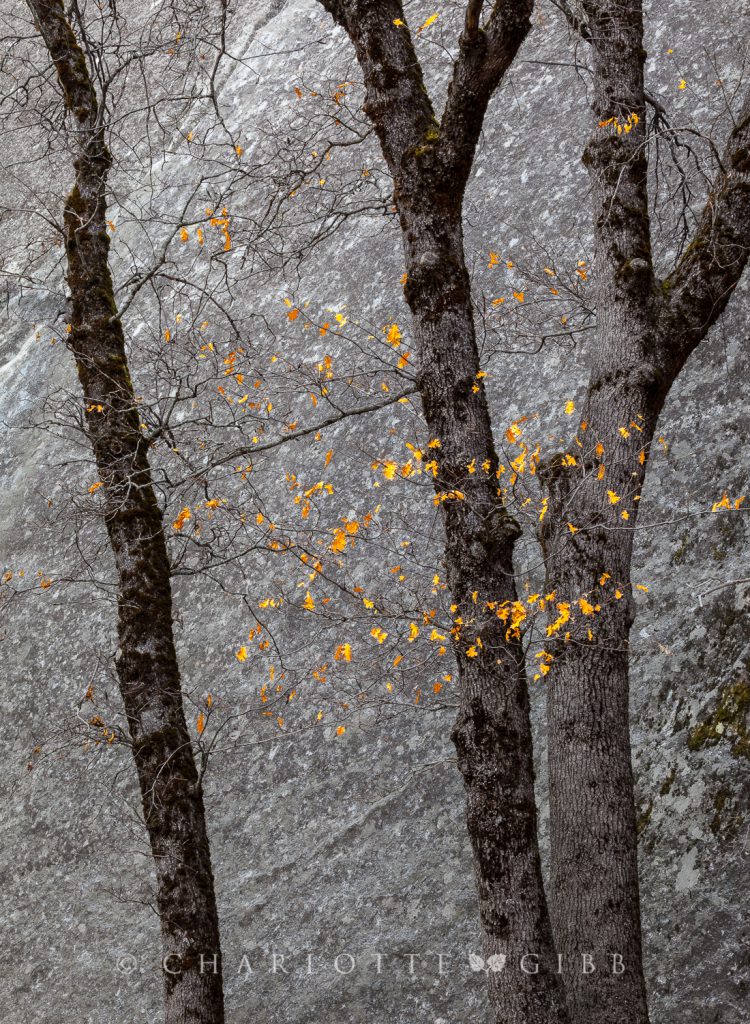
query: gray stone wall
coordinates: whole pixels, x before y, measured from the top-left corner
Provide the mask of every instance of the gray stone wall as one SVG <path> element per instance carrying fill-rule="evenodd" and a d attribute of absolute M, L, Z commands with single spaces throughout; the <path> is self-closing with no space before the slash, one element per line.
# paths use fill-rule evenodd
<path fill-rule="evenodd" d="M 460 779 L 452 761 L 450 693 L 431 703 L 368 701 L 339 738 L 332 710 L 318 729 L 305 726 L 322 699 L 308 679 L 283 730 L 253 709 L 265 674 L 233 656 L 250 624 L 242 601 L 203 577 L 184 576 L 175 585 L 180 653 L 187 693 L 197 706 L 206 692 L 219 693 L 227 719 L 204 783 L 223 931 L 229 1020 L 293 1024 L 312 1021 L 450 1024 L 489 1017 L 481 973 L 471 971 L 467 955 L 480 947 Z M 46 1016 L 66 1023 L 159 1020 L 158 925 L 150 905 L 150 859 L 140 824 L 128 752 L 119 745 L 84 748 L 81 701 L 90 680 L 115 715 L 113 594 L 82 571 L 71 500 L 92 477 L 80 450 L 32 424 L 47 398 L 76 388 L 69 355 L 29 325 L 50 320 L 61 304 L 58 292 L 32 295 L 4 316 L 0 371 L 0 569 L 49 576 L 56 583 L 5 603 L 2 609 L 2 892 L 0 1018 L 24 1024 Z M 704 514 L 725 491 L 736 498 L 748 488 L 748 291 L 743 283 L 722 322 L 691 360 L 667 405 L 661 429 L 666 442 L 650 469 L 637 545 L 635 580 L 643 583 L 633 641 L 632 723 L 640 818 L 643 911 L 653 1020 L 668 1024 L 747 1020 L 748 715 L 750 704 L 746 519 L 741 515 Z M 520 62 L 493 103 L 467 202 L 467 244 L 479 297 L 499 292 L 485 265 L 491 249 L 523 267 L 591 261 L 586 178 L 579 158 L 591 122 L 586 102 L 585 50 L 574 48 L 553 9 L 543 4 Z M 356 80 L 350 49 L 312 0 L 244 3 L 231 46 L 247 60 L 222 69 L 219 94 L 233 124 L 243 126 L 249 160 L 264 148 L 252 132 L 297 117 L 293 85 Z M 241 316 L 263 314 L 285 350 L 312 361 L 326 347 L 286 321 L 283 295 L 341 309 L 367 323 L 408 322 L 397 282 L 402 271 L 397 227 L 374 216 L 346 222 L 302 264 L 248 278 L 237 301 Z M 724 131 L 721 78 L 730 94 L 739 81 L 749 24 L 747 4 L 650 3 L 648 14 L 649 87 L 671 111 L 674 123 Z M 518 330 L 537 331 L 534 306 L 529 314 L 510 309 L 506 326 L 487 338 L 488 381 L 498 435 L 518 416 L 532 416 L 540 437 L 553 438 L 565 427 L 564 404 L 584 392 L 589 332 L 549 342 L 536 354 L 516 353 Z M 440 551 L 429 497 L 402 481 L 373 494 L 369 455 L 401 451 L 415 420 L 407 407 L 398 407 L 326 432 L 339 516 L 383 500 L 395 543 L 411 529 L 439 572 Z M 315 624 L 289 605 L 274 621 L 294 678 L 308 663 L 329 658 L 336 623 Z M 290 444 L 265 461 L 261 480 L 270 504 L 282 505 L 285 473 L 314 473 L 312 448 Z M 128 272 L 128 170 L 114 178 L 114 260 L 121 281 Z M 79 537 L 99 581 L 112 580 L 100 527 L 85 522 Z M 361 654 L 342 688 L 383 687 L 383 667 L 374 654 Z M 383 557 L 361 545 L 357 572 L 366 588 L 388 591 Z M 543 684 L 533 684 L 542 822 L 545 818 Z M 64 193 L 63 154 L 53 173 L 37 162 L 31 170 L 49 194 Z M 256 577 L 257 595 L 285 586 L 284 572 L 269 559 Z M 191 165 L 175 149 L 159 173 L 187 181 Z M 534 580 L 535 548 L 531 532 L 521 552 L 519 571 Z M 433 88 L 443 81 L 436 48 L 424 41 Z M 674 244 L 667 205 L 660 258 L 667 262 Z M 342 953 L 357 959 L 351 974 L 337 973 L 333 960 Z M 146 368 L 133 353 L 137 387 L 149 388 Z M 272 973 L 273 953 L 284 955 L 287 972 Z M 24 231 L 21 218 L 9 218 L 5 230 Z M 370 142 L 370 155 L 351 159 L 378 168 Z M 456 4 L 440 11 L 447 26 Z M 576 314 L 585 323 L 585 296 Z"/>

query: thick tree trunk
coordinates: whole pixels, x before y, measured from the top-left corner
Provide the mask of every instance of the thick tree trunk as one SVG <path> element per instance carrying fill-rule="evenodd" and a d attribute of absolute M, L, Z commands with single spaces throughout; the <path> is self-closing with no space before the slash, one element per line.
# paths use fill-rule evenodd
<path fill-rule="evenodd" d="M 638 457 L 656 422 L 653 396 L 628 388 L 619 372 L 609 385 L 602 384 L 584 411 L 587 444 L 603 444 L 605 456 L 589 465 L 584 479 L 563 463 L 548 469 L 550 503 L 543 537 L 547 569 L 547 590 L 556 592 L 552 623 L 560 601 L 575 607 L 580 597 L 602 610 L 590 617 L 579 615 L 568 642 L 554 645 L 548 695 L 551 841 L 552 849 L 551 902 L 555 940 L 563 960 L 568 999 L 575 1020 L 592 1024 L 647 1021 L 647 1009 L 642 964 L 636 824 L 629 731 L 628 640 L 634 612 L 631 590 L 632 526 L 636 520 L 643 470 Z M 638 352 L 633 350 L 632 372 L 638 372 Z M 606 459 L 605 475 L 600 481 L 597 467 Z M 584 964 L 584 954 L 590 954 L 595 973 Z M 621 497 L 613 506 L 606 490 Z M 618 432 L 621 425 L 631 433 L 627 440 Z M 648 420 L 637 418 L 641 408 L 650 414 Z"/>
<path fill-rule="evenodd" d="M 629 729 L 628 640 L 633 614 L 630 577 L 633 531 L 644 467 L 639 460 L 644 428 L 652 432 L 664 396 L 655 359 L 654 302 L 647 196 L 643 78 L 643 29 L 639 5 L 588 4 L 595 82 L 594 113 L 598 123 L 584 156 L 591 175 L 595 216 L 597 323 L 596 359 L 583 412 L 583 480 L 577 466 L 560 463 L 549 470 L 550 502 L 544 533 L 548 592 L 556 591 L 550 622 L 555 621 L 557 603 L 585 599 L 602 609 L 561 650 L 549 676 L 548 705 L 552 869 L 550 902 L 556 943 L 563 960 L 569 1006 L 577 1024 L 646 1024 L 648 1017 L 642 956 L 636 826 Z M 610 599 L 616 587 L 623 597 Z M 620 498 L 613 505 L 608 491 Z"/>
<path fill-rule="evenodd" d="M 321 0 L 352 38 L 367 88 L 365 110 L 374 125 L 393 179 L 407 268 L 406 297 L 411 310 L 419 360 L 417 380 L 430 437 L 440 442 L 430 453 L 438 464 L 434 488 L 444 516 L 446 573 L 456 609 L 455 646 L 459 670 L 460 708 L 453 735 L 467 796 L 467 826 L 472 845 L 486 956 L 495 956 L 488 974 L 491 1002 L 497 1024 L 565 1024 L 568 1018 L 556 963 L 540 867 L 528 694 L 520 638 L 504 619 L 516 600 L 512 553 L 519 530 L 503 506 L 498 487 L 498 466 L 485 391 L 481 380 L 469 281 L 463 249 L 462 200 L 488 101 L 528 31 L 532 3 L 494 2 L 481 29 L 482 2 L 469 3 L 442 122 L 435 118 L 400 0 Z"/>
<path fill-rule="evenodd" d="M 456 610 L 456 648 L 460 685 L 460 710 L 452 736 L 466 790 L 468 832 L 471 840 L 486 956 L 506 955 L 507 967 L 487 975 L 497 1024 L 562 1024 L 568 1019 L 556 963 L 540 867 L 528 692 L 521 641 L 500 617 L 517 601 L 513 569 L 513 548 L 520 531 L 503 507 L 498 491 L 497 463 L 485 391 L 480 379 L 469 279 L 464 262 L 460 216 L 454 205 L 419 202 L 420 208 L 411 205 L 419 190 L 398 196 L 405 238 L 408 279 L 407 291 L 420 358 L 419 387 L 430 438 L 438 438 L 436 490 L 444 516 L 446 574 Z M 521 964 L 532 970 L 538 965 L 538 974 L 524 973 Z"/>
<path fill-rule="evenodd" d="M 663 282 L 654 281 L 647 190 L 647 153 L 642 10 L 639 0 L 623 5 L 617 0 L 585 0 L 585 34 L 593 51 L 595 128 L 584 157 L 591 176 L 596 246 L 597 342 L 577 444 L 546 468 L 549 508 L 541 533 L 547 568 L 547 589 L 557 593 L 549 614 L 552 627 L 562 601 L 581 611 L 566 643 L 556 634 L 548 700 L 552 868 L 550 904 L 556 945 L 563 957 L 568 1004 L 576 1024 L 646 1024 L 648 1016 L 642 961 L 636 826 L 629 732 L 629 635 L 634 616 L 631 576 L 633 540 L 650 448 L 666 396 L 690 354 L 725 307 L 747 261 L 750 220 L 749 161 L 750 121 L 747 101 L 722 158 L 722 166 L 693 242 L 673 274 Z M 587 974 L 581 958 L 588 953 L 596 970 Z M 588 614 L 576 602 L 586 600 Z"/>
<path fill-rule="evenodd" d="M 117 670 L 142 797 L 144 817 L 154 860 L 163 946 L 166 1024 L 222 1024 L 224 1019 L 218 922 L 202 792 L 183 710 L 180 677 L 173 637 L 170 569 L 161 515 L 151 483 L 147 453 L 127 364 L 123 332 L 114 303 L 106 219 L 106 182 L 110 161 L 97 102 L 83 56 L 59 0 L 29 0 L 37 25 L 56 67 L 70 117 L 75 121 L 70 133 L 76 147 L 75 182 L 63 213 L 72 311 L 69 346 L 75 358 L 86 410 L 86 428 L 103 486 L 105 519 L 119 577 Z"/>

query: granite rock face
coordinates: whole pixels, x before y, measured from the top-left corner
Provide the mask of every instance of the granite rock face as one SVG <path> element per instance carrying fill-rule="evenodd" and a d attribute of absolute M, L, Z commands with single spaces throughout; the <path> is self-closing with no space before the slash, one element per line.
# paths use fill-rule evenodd
<path fill-rule="evenodd" d="M 194 575 L 189 557 L 178 563 L 175 598 L 181 664 L 193 719 L 208 692 L 217 695 L 221 729 L 204 783 L 222 924 L 229 1020 L 297 1024 L 313 1021 L 448 1024 L 489 1018 L 483 974 L 468 963 L 480 944 L 460 777 L 452 760 L 450 687 L 415 704 L 414 693 L 450 673 L 449 658 L 410 662 L 392 697 L 373 643 L 323 686 L 309 675 L 345 637 L 336 615 L 314 621 L 300 607 L 305 575 L 252 551 L 239 574 Z M 64 1023 L 160 1020 L 159 929 L 150 902 L 150 862 L 126 747 L 86 741 L 87 687 L 94 680 L 99 704 L 116 718 L 114 606 L 110 563 L 102 529 L 76 502 L 94 478 L 86 450 L 41 423 L 40 411 L 77 390 L 69 354 L 46 331 L 65 301 L 54 247 L 40 256 L 50 291 L 12 289 L 0 343 L 1 569 L 15 574 L 2 606 L 2 894 L 0 1018 L 22 1024 L 45 1014 Z M 632 724 L 640 824 L 642 896 L 652 1019 L 664 1024 L 746 1020 L 750 969 L 747 950 L 748 765 L 750 757 L 750 588 L 744 515 L 709 511 L 725 491 L 734 500 L 748 488 L 748 286 L 742 282 L 724 319 L 689 362 L 663 413 L 663 444 L 649 472 L 636 548 L 639 613 L 633 633 Z M 466 235 L 479 304 L 507 295 L 507 320 L 488 320 L 484 351 L 497 434 L 524 415 L 551 445 L 565 428 L 564 403 L 584 393 L 589 331 L 541 340 L 529 267 L 589 265 L 592 255 L 582 150 L 590 127 L 585 60 L 552 7 L 540 5 L 531 37 L 492 107 L 467 198 Z M 402 268 L 398 227 L 376 205 L 388 186 L 371 137 L 342 158 L 341 182 L 366 171 L 373 188 L 351 193 L 368 211 L 345 217 L 303 262 L 269 257 L 266 268 L 233 278 L 236 316 L 269 352 L 280 347 L 289 361 L 315 363 L 341 342 L 289 321 L 282 298 L 372 325 L 409 322 L 398 283 Z M 327 448 L 336 452 L 325 477 L 337 495 L 321 530 L 382 503 L 380 544 L 358 546 L 356 578 L 364 593 L 389 595 L 400 546 L 411 538 L 410 556 L 425 573 L 399 601 L 407 614 L 440 571 L 440 541 L 429 491 L 398 479 L 388 487 L 371 469 L 372 458 L 407 459 L 404 441 L 418 438 L 417 410 L 396 404 L 372 416 L 353 418 L 325 432 L 323 443 L 285 445 L 267 455 L 258 486 L 266 508 L 289 516 L 289 476 L 315 483 Z M 218 97 L 253 166 L 296 144 L 300 102 L 295 95 L 348 84 L 353 111 L 361 101 L 351 49 L 314 0 L 242 0 L 231 35 L 232 59 L 217 74 Z M 739 86 L 749 9 L 721 1 L 702 25 L 695 5 L 648 4 L 649 89 L 667 107 L 674 126 L 696 125 L 721 137 L 727 122 L 724 100 Z M 300 680 L 294 700 L 265 717 L 258 690 L 269 681 L 267 660 L 239 662 L 234 655 L 254 621 L 243 599 L 252 582 L 251 602 L 286 594 L 272 627 L 287 680 Z M 139 225 L 152 195 L 139 163 L 123 159 L 113 178 L 113 265 L 124 284 L 145 246 Z M 68 186 L 64 152 L 50 168 L 34 135 L 8 143 L 16 157 L 29 145 L 28 178 L 52 203 Z M 148 394 L 155 384 L 138 341 L 162 334 L 159 316 L 143 295 L 128 321 L 136 386 Z M 195 163 L 175 144 L 156 175 L 184 202 Z M 445 76 L 437 43 L 461 5 L 448 5 L 432 39 L 421 41 L 431 87 L 439 91 Z M 534 684 L 541 823 L 545 831 L 544 693 Z M 15 244 L 34 244 L 39 221 L 3 214 Z M 539 580 L 532 528 L 518 554 L 521 579 Z M 657 258 L 668 265 L 676 239 L 666 201 Z M 250 224 L 263 196 L 250 193 L 230 211 Z M 284 245 L 305 234 L 304 216 L 277 230 Z M 581 328 L 593 321 L 579 289 L 573 314 Z M 490 250 L 517 266 L 486 269 Z M 509 297 L 526 287 L 528 314 Z M 325 194 L 302 209 L 325 211 Z M 7 173 L 7 190 L 17 193 L 17 171 Z M 434 13 L 418 3 L 409 20 Z"/>

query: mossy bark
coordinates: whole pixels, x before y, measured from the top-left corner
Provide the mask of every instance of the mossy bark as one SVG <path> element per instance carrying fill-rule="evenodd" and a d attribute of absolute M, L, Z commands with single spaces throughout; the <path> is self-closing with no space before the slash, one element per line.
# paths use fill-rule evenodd
<path fill-rule="evenodd" d="M 125 341 L 114 298 L 106 220 L 106 186 L 110 160 L 101 113 L 84 57 L 59 0 L 28 0 L 38 28 L 56 68 L 69 114 L 77 121 L 70 132 L 75 151 L 75 183 L 64 210 L 64 232 L 72 310 L 69 342 L 82 388 L 87 433 L 103 486 L 103 513 L 118 574 L 118 675 L 141 792 L 144 818 L 153 855 L 163 947 L 166 1024 L 223 1024 L 224 1018 L 218 920 L 202 792 L 183 709 L 180 675 L 174 644 L 170 568 L 161 513 L 152 486 L 149 464 L 126 358 Z"/>
<path fill-rule="evenodd" d="M 429 434 L 441 444 L 430 451 L 437 465 L 435 488 L 445 527 L 445 564 L 456 615 L 455 644 L 460 680 L 459 714 L 452 734 L 466 790 L 468 833 L 471 841 L 486 956 L 507 956 L 505 970 L 487 972 L 490 996 L 497 1024 L 565 1024 L 568 1018 L 556 963 L 540 867 L 529 702 L 521 643 L 496 614 L 497 606 L 516 601 L 512 551 L 520 530 L 504 508 L 498 489 L 498 465 L 485 390 L 481 379 L 462 229 L 462 200 L 488 101 L 528 31 L 531 3 L 498 4 L 482 31 L 470 17 L 463 33 L 443 119 L 438 127 L 408 29 L 394 27 L 394 21 L 405 21 L 401 3 L 367 0 L 323 3 L 351 36 L 366 84 L 365 110 L 373 122 L 394 181 L 407 271 L 406 298 L 410 307 L 419 360 L 417 382 Z M 539 974 L 523 974 L 518 963 L 525 953 L 538 954 Z"/>

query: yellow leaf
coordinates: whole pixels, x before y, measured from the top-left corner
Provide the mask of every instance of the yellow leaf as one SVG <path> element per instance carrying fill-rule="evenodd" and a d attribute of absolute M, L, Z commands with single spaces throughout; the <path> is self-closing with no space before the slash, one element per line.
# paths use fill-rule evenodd
<path fill-rule="evenodd" d="M 345 733 L 346 729 L 345 726 L 341 725 L 339 727 L 338 725 L 336 732 L 337 736 L 341 736 Z"/>
<path fill-rule="evenodd" d="M 402 336 L 398 325 L 395 323 L 391 325 L 386 338 L 387 342 L 394 347 L 399 347 Z"/>
<path fill-rule="evenodd" d="M 340 529 L 335 532 L 334 539 L 330 546 L 330 550 L 336 553 L 342 552 L 346 549 L 347 543 L 347 533 L 343 530 Z"/>
<path fill-rule="evenodd" d="M 205 726 L 205 717 L 202 711 L 198 717 L 196 724 L 196 730 L 199 736 L 204 732 Z"/>
<path fill-rule="evenodd" d="M 686 87 L 686 83 L 685 79 L 681 79 L 679 83 L 678 88 L 683 91 Z"/>
<path fill-rule="evenodd" d="M 172 524 L 175 531 L 181 531 L 186 521 L 190 520 L 192 518 L 192 514 L 189 508 L 186 507 L 182 509 L 177 518 Z"/>
<path fill-rule="evenodd" d="M 524 292 L 514 291 L 513 294 L 519 303 L 523 303 L 524 301 Z"/>
<path fill-rule="evenodd" d="M 553 635 L 559 631 L 570 619 L 570 604 L 566 602 L 557 603 L 558 617 L 554 622 L 547 626 L 546 633 L 548 637 Z"/>
<path fill-rule="evenodd" d="M 236 657 L 239 662 L 244 662 L 247 658 L 247 648 L 243 645 L 236 653 Z"/>
<path fill-rule="evenodd" d="M 336 649 L 334 655 L 334 660 L 339 661 L 351 662 L 352 654 L 350 644 L 346 643 L 342 643 Z"/>
<path fill-rule="evenodd" d="M 575 403 L 571 400 L 566 403 L 565 408 L 565 415 L 571 415 L 575 410 Z"/>
<path fill-rule="evenodd" d="M 307 591 L 305 599 L 302 606 L 305 610 L 312 611 L 315 607 L 315 603 L 309 591 Z"/>
<path fill-rule="evenodd" d="M 416 32 L 420 33 L 435 23 L 439 16 L 439 14 L 435 13 L 428 17 L 424 23 L 420 27 Z"/>
<path fill-rule="evenodd" d="M 384 642 L 388 635 L 386 632 L 379 627 L 374 627 L 371 631 L 371 635 L 380 645 Z"/>
<path fill-rule="evenodd" d="M 94 483 L 89 487 L 89 493 L 93 493 L 97 490 L 103 485 L 103 481 L 98 481 Z"/>
<path fill-rule="evenodd" d="M 578 530 L 580 528 L 575 527 L 572 523 L 568 522 L 567 526 L 571 534 L 575 534 Z"/>
<path fill-rule="evenodd" d="M 611 504 L 613 505 L 617 503 L 621 500 L 620 496 L 613 491 L 608 489 L 607 495 Z"/>

